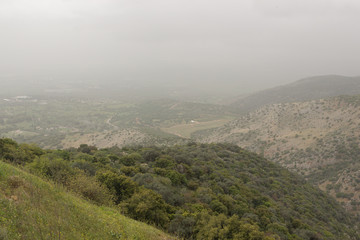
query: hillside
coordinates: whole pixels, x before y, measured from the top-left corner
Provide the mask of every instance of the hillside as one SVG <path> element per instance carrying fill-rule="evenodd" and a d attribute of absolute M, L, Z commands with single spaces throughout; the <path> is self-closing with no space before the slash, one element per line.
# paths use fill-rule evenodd
<path fill-rule="evenodd" d="M 336 75 L 326 75 L 324 76 L 319 76 L 302 79 L 290 84 L 285 85 L 269 89 L 255 93 L 245 97 L 240 98 L 231 104 L 232 109 L 238 112 L 243 113 L 251 111 L 268 104 L 284 103 L 304 101 L 321 99 L 323 98 L 342 95 L 347 95 L 360 94 L 360 77 L 348 77 Z"/>
<path fill-rule="evenodd" d="M 54 185 L 15 167 L 0 161 L 0 239 L 92 239 L 167 239 L 171 238 L 159 230 L 145 224 L 133 220 L 123 216 L 117 211 L 109 207 L 97 206 L 66 192 L 63 188 Z"/>
<path fill-rule="evenodd" d="M 258 155 L 231 144 L 201 144 L 191 143 L 169 147 L 131 147 L 99 149 L 93 146 L 81 145 L 78 149 L 58 150 L 43 150 L 33 145 L 19 144 L 9 139 L 0 139 L 0 155 L 5 161 L 20 165 L 43 178 L 56 182 L 65 188 L 101 206 L 111 212 L 108 207 L 109 201 L 129 217 L 154 225 L 184 239 L 250 239 L 269 240 L 282 239 L 287 240 L 310 239 L 359 239 L 357 222 L 349 216 L 339 204 L 326 194 L 310 185 L 300 176 L 292 173 L 276 164 L 270 162 Z M 6 190 L 4 196 L 20 203 L 29 196 L 21 180 L 19 190 Z M 55 208 L 61 210 L 63 205 L 56 206 L 57 193 L 51 194 L 55 199 L 40 198 Z M 30 218 L 46 212 L 47 208 L 39 213 L 30 209 Z M 11 178 L 7 170 L 1 173 L 7 179 Z M 94 216 L 91 211 L 86 211 L 92 221 Z M 28 208 L 22 208 L 18 210 L 19 215 L 23 211 L 29 211 Z M 8 187 L 13 185 L 9 179 L 5 181 Z M 26 221 L 34 222 L 33 218 Z M 59 217 L 53 217 L 56 221 Z M 11 233 L 11 229 L 6 230 Z"/>
<path fill-rule="evenodd" d="M 360 164 L 359 160 L 360 150 L 360 134 L 358 130 L 360 123 L 360 96 L 344 96 L 320 100 L 316 100 L 304 102 L 290 103 L 267 105 L 217 129 L 199 132 L 193 135 L 194 139 L 204 142 L 231 142 L 261 154 L 270 160 L 276 162 L 289 169 L 305 176 L 324 190 L 327 191 L 345 205 L 348 210 L 359 213 L 360 207 Z"/>

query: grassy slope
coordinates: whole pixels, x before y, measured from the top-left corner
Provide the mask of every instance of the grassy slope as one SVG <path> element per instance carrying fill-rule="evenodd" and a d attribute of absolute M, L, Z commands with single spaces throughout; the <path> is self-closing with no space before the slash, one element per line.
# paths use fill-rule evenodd
<path fill-rule="evenodd" d="M 170 239 L 170 237 L 158 230 L 143 223 L 138 222 L 125 217 L 120 214 L 115 210 L 110 208 L 96 206 L 84 200 L 78 198 L 66 192 L 59 187 L 44 181 L 39 178 L 0 161 L 0 239 Z"/>

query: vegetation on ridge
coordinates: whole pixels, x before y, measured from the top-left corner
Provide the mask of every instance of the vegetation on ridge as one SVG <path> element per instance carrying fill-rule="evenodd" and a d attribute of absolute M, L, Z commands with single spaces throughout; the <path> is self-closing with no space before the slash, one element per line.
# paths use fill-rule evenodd
<path fill-rule="evenodd" d="M 358 130 L 360 123 L 360 95 L 354 96 L 344 96 L 314 101 L 271 105 L 263 107 L 227 124 L 221 128 L 195 133 L 193 137 L 202 142 L 214 142 L 221 141 L 233 143 L 262 155 L 272 161 L 277 162 L 288 169 L 303 175 L 313 183 L 336 198 L 351 212 L 360 216 L 360 164 L 359 160 L 360 148 L 360 135 Z"/>
<path fill-rule="evenodd" d="M 130 217 L 155 225 L 182 238 L 189 239 L 335 239 L 358 239 L 356 224 L 335 201 L 325 194 L 307 184 L 303 178 L 291 173 L 283 168 L 264 159 L 257 155 L 230 144 L 200 144 L 192 143 L 170 147 L 132 147 L 100 149 L 85 144 L 76 149 L 60 150 L 43 150 L 35 146 L 24 144 L 18 144 L 8 139 L 0 139 L 0 156 L 6 161 L 21 165 L 42 177 L 60 183 L 69 190 L 99 205 L 114 205 Z"/>

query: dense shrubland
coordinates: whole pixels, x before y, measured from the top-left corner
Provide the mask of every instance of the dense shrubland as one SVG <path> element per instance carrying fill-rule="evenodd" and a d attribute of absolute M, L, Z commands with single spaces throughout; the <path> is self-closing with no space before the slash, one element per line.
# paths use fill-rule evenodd
<path fill-rule="evenodd" d="M 156 226 L 183 239 L 358 239 L 355 223 L 347 216 L 339 205 L 325 194 L 306 183 L 303 178 L 291 173 L 278 165 L 269 162 L 257 155 L 230 144 L 202 144 L 192 143 L 170 147 L 143 147 L 139 146 L 119 148 L 98 149 L 92 146 L 82 145 L 78 149 L 56 150 L 44 150 L 34 145 L 19 144 L 9 139 L 0 139 L 0 157 L 5 161 L 21 166 L 31 172 L 63 186 L 82 197 L 99 205 L 113 207 L 130 217 Z"/>
<path fill-rule="evenodd" d="M 314 101 L 278 104 L 265 106 L 249 113 L 231 122 L 220 128 L 198 132 L 192 135 L 195 139 L 202 142 L 217 142 L 221 141 L 236 144 L 245 148 L 250 151 L 257 152 L 269 160 L 280 164 L 291 171 L 301 174 L 311 182 L 332 195 L 352 213 L 360 217 L 360 164 L 359 160 L 360 150 L 360 134 L 358 130 L 360 125 L 360 95 L 353 96 L 342 96 Z M 331 188 L 331 185 L 338 185 L 338 188 Z"/>

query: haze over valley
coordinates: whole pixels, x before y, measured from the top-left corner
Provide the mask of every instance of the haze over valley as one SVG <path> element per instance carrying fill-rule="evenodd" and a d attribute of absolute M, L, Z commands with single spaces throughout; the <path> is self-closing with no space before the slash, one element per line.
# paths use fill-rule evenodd
<path fill-rule="evenodd" d="M 0 239 L 118 239 L 301 240 L 360 240 L 360 74 L 358 65 L 360 53 L 360 3 L 354 0 L 302 0 L 189 1 L 41 0 L 2 0 L 0 7 Z"/>

